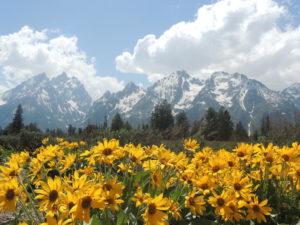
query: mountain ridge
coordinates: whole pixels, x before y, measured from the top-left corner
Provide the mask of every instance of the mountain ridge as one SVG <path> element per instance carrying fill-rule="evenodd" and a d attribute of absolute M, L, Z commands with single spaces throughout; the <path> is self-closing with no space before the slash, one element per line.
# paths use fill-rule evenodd
<path fill-rule="evenodd" d="M 215 72 L 207 80 L 203 80 L 190 76 L 186 71 L 178 71 L 163 78 L 144 90 L 144 94 L 140 98 L 136 100 L 136 104 L 132 105 L 131 110 L 124 112 L 116 107 L 119 101 L 126 97 L 119 92 L 112 94 L 119 97 L 113 100 L 109 100 L 105 95 L 94 102 L 87 115 L 89 123 L 101 123 L 103 118 L 108 117 L 109 121 L 117 111 L 127 120 L 135 125 L 143 123 L 148 123 L 152 110 L 157 103 L 165 99 L 171 104 L 174 114 L 184 110 L 191 121 L 201 119 L 209 107 L 216 109 L 223 107 L 227 108 L 231 114 L 234 122 L 242 121 L 245 127 L 247 127 L 249 133 L 260 125 L 262 117 L 267 113 L 279 113 L 291 121 L 293 121 L 294 117 L 293 113 L 300 109 L 282 93 L 270 89 L 262 83 L 254 79 L 250 79 L 246 75 L 237 73 L 231 74 L 224 72 Z M 106 102 L 110 103 L 109 109 Z"/>
<path fill-rule="evenodd" d="M 0 106 L 0 124 L 3 128 L 10 122 L 17 105 L 22 104 L 24 115 L 24 119 L 25 123 L 36 122 L 42 129 L 51 128 L 60 128 L 65 129 L 69 123 L 70 124 L 82 127 L 84 118 L 85 118 L 86 110 L 91 106 L 92 100 L 79 80 L 74 77 L 69 77 L 64 73 L 53 78 L 49 79 L 46 74 L 42 73 L 31 78 L 23 82 L 12 89 L 2 94 L 1 99 L 2 104 Z"/>
<path fill-rule="evenodd" d="M 294 120 L 294 113 L 300 110 L 300 83 L 296 83 L 280 92 L 272 90 L 257 80 L 248 78 L 246 75 L 237 73 L 231 74 L 221 71 L 213 73 L 210 77 L 205 80 L 197 79 L 181 69 L 157 81 L 150 86 L 146 88 L 137 85 L 133 82 L 129 82 L 122 90 L 114 93 L 107 91 L 98 99 L 93 102 L 91 98 L 80 81 L 76 78 L 63 73 L 51 79 L 44 73 L 35 76 L 20 84 L 14 88 L 2 94 L 0 101 L 0 123 L 2 127 L 7 125 L 11 119 L 17 104 L 23 103 L 25 122 L 37 122 L 43 129 L 56 127 L 65 129 L 67 125 L 82 126 L 89 123 L 102 123 L 105 117 L 110 121 L 117 112 L 135 126 L 149 122 L 150 116 L 154 106 L 164 99 L 170 103 L 174 114 L 185 111 L 190 121 L 199 120 L 210 106 L 215 109 L 222 107 L 228 108 L 234 122 L 242 121 L 249 133 L 258 127 L 263 116 L 267 113 L 278 113 L 290 121 Z"/>

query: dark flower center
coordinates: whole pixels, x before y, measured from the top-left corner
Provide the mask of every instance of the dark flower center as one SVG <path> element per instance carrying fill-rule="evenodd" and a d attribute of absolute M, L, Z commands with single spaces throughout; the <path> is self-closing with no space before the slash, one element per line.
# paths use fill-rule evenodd
<path fill-rule="evenodd" d="M 7 200 L 11 201 L 12 200 L 14 199 L 15 195 L 15 193 L 13 189 L 8 189 L 5 196 Z"/>
<path fill-rule="evenodd" d="M 48 170 L 47 176 L 52 178 L 53 180 L 56 176 L 60 176 L 60 174 L 58 170 L 57 169 L 53 169 L 49 171 Z"/>
<path fill-rule="evenodd" d="M 234 185 L 234 189 L 237 191 L 239 191 L 243 188 L 242 187 L 239 183 L 235 183 Z"/>
<path fill-rule="evenodd" d="M 253 210 L 253 211 L 257 213 L 260 212 L 260 208 L 259 205 L 255 204 L 255 206 L 254 204 L 252 208 Z"/>
<path fill-rule="evenodd" d="M 269 156 L 267 156 L 266 159 L 266 161 L 270 163 L 273 162 L 273 157 Z"/>
<path fill-rule="evenodd" d="M 153 177 L 154 182 L 157 183 L 159 180 L 158 175 L 156 174 L 154 174 Z"/>
<path fill-rule="evenodd" d="M 106 199 L 106 201 L 109 205 L 113 205 L 115 201 L 114 200 L 113 198 L 109 197 Z"/>
<path fill-rule="evenodd" d="M 217 201 L 217 205 L 220 207 L 224 206 L 225 202 L 223 198 L 218 198 Z"/>
<path fill-rule="evenodd" d="M 108 191 L 112 190 L 112 185 L 108 184 L 104 184 L 103 187 L 104 190 Z"/>
<path fill-rule="evenodd" d="M 237 154 L 238 157 L 244 157 L 245 155 L 245 153 L 241 151 L 240 150 Z"/>
<path fill-rule="evenodd" d="M 195 205 L 195 201 L 194 197 L 190 197 L 189 200 L 189 204 L 191 205 Z"/>
<path fill-rule="evenodd" d="M 137 158 L 134 156 L 132 156 L 131 159 L 132 162 L 137 162 Z"/>
<path fill-rule="evenodd" d="M 233 167 L 234 165 L 235 164 L 231 161 L 228 161 L 228 165 L 229 167 Z"/>
<path fill-rule="evenodd" d="M 10 172 L 9 175 L 9 176 L 13 177 L 17 175 L 15 170 L 14 170 Z"/>
<path fill-rule="evenodd" d="M 49 194 L 49 201 L 53 202 L 57 200 L 58 196 L 58 192 L 56 190 L 52 190 Z"/>
<path fill-rule="evenodd" d="M 229 208 L 234 212 L 236 209 L 234 205 L 233 204 L 229 204 Z"/>
<path fill-rule="evenodd" d="M 213 166 L 212 169 L 213 172 L 217 172 L 221 169 L 220 168 L 217 164 L 216 166 Z"/>
<path fill-rule="evenodd" d="M 68 205 L 68 209 L 71 210 L 75 204 L 73 202 L 69 202 Z"/>
<path fill-rule="evenodd" d="M 207 183 L 204 183 L 200 185 L 200 188 L 204 190 L 208 189 L 209 187 Z"/>
<path fill-rule="evenodd" d="M 87 196 L 83 198 L 82 201 L 81 205 L 83 209 L 87 209 L 91 207 L 92 199 L 90 196 Z"/>
<path fill-rule="evenodd" d="M 290 157 L 288 155 L 284 154 L 283 156 L 282 154 L 282 158 L 285 160 L 283 161 L 289 161 Z"/>
<path fill-rule="evenodd" d="M 183 174 L 182 179 L 186 181 L 187 179 L 188 181 L 188 176 L 186 175 L 184 175 Z"/>
<path fill-rule="evenodd" d="M 107 156 L 111 155 L 113 151 L 112 150 L 111 148 L 106 148 L 103 150 L 103 154 L 106 156 Z"/>
<path fill-rule="evenodd" d="M 150 215 L 154 215 L 156 212 L 156 205 L 152 203 L 150 205 L 149 203 L 148 210 L 148 211 Z"/>

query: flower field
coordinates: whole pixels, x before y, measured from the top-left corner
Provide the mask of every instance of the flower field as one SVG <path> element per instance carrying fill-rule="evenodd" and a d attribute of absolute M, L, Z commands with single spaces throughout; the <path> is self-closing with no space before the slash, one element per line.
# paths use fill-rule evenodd
<path fill-rule="evenodd" d="M 14 219 L 9 224 L 84 224 L 88 223 L 108 225 L 135 224 L 158 225 L 176 224 L 180 225 L 189 224 L 295 224 L 299 221 L 300 209 L 300 145 L 295 143 L 290 146 L 280 147 L 270 144 L 266 146 L 259 144 L 239 144 L 235 149 L 229 150 L 222 149 L 216 150 L 206 147 L 200 147 L 196 140 L 190 139 L 185 140 L 182 147 L 182 151 L 176 153 L 164 146 L 145 146 L 129 144 L 121 146 L 117 139 L 103 140 L 94 146 L 89 146 L 84 142 L 71 142 L 61 139 L 57 139 L 50 144 L 48 139 L 44 139 L 42 147 L 30 153 L 25 151 L 11 155 L 0 168 L 0 212 L 5 213 L 14 212 Z"/>

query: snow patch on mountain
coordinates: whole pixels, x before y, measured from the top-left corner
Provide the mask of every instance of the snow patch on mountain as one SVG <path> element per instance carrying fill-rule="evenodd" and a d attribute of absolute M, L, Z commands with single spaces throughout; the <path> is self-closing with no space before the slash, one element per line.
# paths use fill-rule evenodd
<path fill-rule="evenodd" d="M 193 101 L 197 94 L 201 91 L 204 86 L 203 84 L 193 83 L 189 83 L 187 90 L 184 92 L 181 98 L 178 102 L 179 103 L 175 104 L 174 108 L 184 110 L 188 109 L 193 105 L 191 105 Z"/>
<path fill-rule="evenodd" d="M 77 126 L 82 126 L 87 111 L 91 105 L 91 98 L 77 78 L 70 77 L 66 74 L 62 74 L 50 80 L 44 73 L 33 77 L 4 93 L 1 98 L 3 103 L 0 107 L 0 125 L 5 127 L 10 120 L 17 105 L 22 104 L 24 115 L 25 123 L 34 122 L 38 123 L 41 128 L 65 128 L 70 124 Z"/>
<path fill-rule="evenodd" d="M 247 95 L 248 91 L 249 90 L 242 90 L 240 94 L 239 102 L 242 109 L 245 111 L 247 110 L 245 106 L 245 103 L 244 103 L 246 95 Z"/>
<path fill-rule="evenodd" d="M 130 111 L 133 107 L 145 94 L 146 93 L 144 89 L 143 88 L 139 88 L 136 92 L 134 92 L 129 95 L 119 99 L 119 101 L 115 107 L 115 110 L 120 112 L 121 113 L 126 113 Z"/>

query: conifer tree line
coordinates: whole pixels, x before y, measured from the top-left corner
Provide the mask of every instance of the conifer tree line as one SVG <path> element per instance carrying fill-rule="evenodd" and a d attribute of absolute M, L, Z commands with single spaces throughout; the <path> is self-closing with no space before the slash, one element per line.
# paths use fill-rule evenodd
<path fill-rule="evenodd" d="M 161 132 L 165 138 L 169 139 L 176 138 L 183 138 L 200 133 L 206 140 L 213 141 L 211 140 L 226 141 L 233 139 L 239 141 L 247 141 L 249 138 L 246 130 L 241 122 L 238 122 L 235 126 L 232 121 L 229 113 L 226 109 L 222 107 L 216 112 L 213 108 L 209 108 L 206 113 L 204 119 L 190 123 L 186 114 L 183 110 L 174 116 L 173 114 L 171 105 L 165 100 L 161 101 L 163 102 L 158 103 L 152 111 L 149 125 L 143 125 L 142 128 L 149 128 L 158 132 Z M 124 122 L 120 114 L 116 113 L 112 119 L 110 129 L 113 131 L 117 131 L 123 129 L 132 129 L 128 121 Z M 107 124 L 107 120 L 105 123 Z"/>
<path fill-rule="evenodd" d="M 84 138 L 86 139 L 99 137 L 99 133 L 104 137 L 124 137 L 124 141 L 129 141 L 143 139 L 147 139 L 149 144 L 154 140 L 177 140 L 191 136 L 196 136 L 208 141 L 222 141 L 243 142 L 252 141 L 263 142 L 271 141 L 275 143 L 285 142 L 289 140 L 300 140 L 300 113 L 298 116 L 298 123 L 294 124 L 282 119 L 277 115 L 273 116 L 274 120 L 268 113 L 264 115 L 261 121 L 261 126 L 253 132 L 250 137 L 241 120 L 235 124 L 232 120 L 230 113 L 226 108 L 221 107 L 217 110 L 210 108 L 207 109 L 204 117 L 192 122 L 188 120 L 188 117 L 184 111 L 179 112 L 175 115 L 170 104 L 165 99 L 155 106 L 152 112 L 148 123 L 138 125 L 137 127 L 133 127 L 130 122 L 125 120 L 120 113 L 116 113 L 110 121 L 106 115 L 101 124 L 95 124 L 89 123 L 84 127 L 80 128 L 70 125 L 64 130 L 59 128 L 42 131 L 36 123 L 24 124 L 22 105 L 17 106 L 11 122 L 4 129 L 0 129 L 0 146 L 19 146 L 29 148 L 37 147 L 43 137 L 48 136 L 58 137 L 59 136 Z"/>

